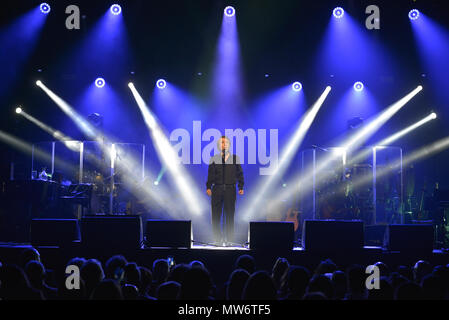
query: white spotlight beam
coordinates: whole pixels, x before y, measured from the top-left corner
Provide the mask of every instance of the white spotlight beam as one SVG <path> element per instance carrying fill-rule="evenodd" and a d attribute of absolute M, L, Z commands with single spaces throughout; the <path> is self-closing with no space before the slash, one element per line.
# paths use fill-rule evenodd
<path fill-rule="evenodd" d="M 246 210 L 244 210 L 246 216 L 253 216 L 254 212 L 258 211 L 261 201 L 266 197 L 266 193 L 280 180 L 291 162 L 291 161 L 305 137 L 317 114 L 331 90 L 331 86 L 327 86 L 321 95 L 299 122 L 299 125 L 293 136 L 288 141 L 285 148 L 283 148 L 278 165 L 273 174 L 267 177 L 267 178 L 263 184 L 256 188 L 254 192 L 254 199 L 247 202 L 250 204 Z"/>
<path fill-rule="evenodd" d="M 66 102 L 58 96 L 41 82 L 39 79 L 36 83 L 62 110 L 65 113 L 71 118 L 84 134 L 96 141 L 100 143 L 101 148 L 104 153 L 111 154 L 112 150 L 103 144 L 102 134 L 80 115 Z M 153 199 L 157 204 L 166 209 L 172 211 L 172 206 L 163 202 L 160 198 L 155 197 L 148 191 L 136 188 L 136 181 L 139 181 L 139 177 L 135 177 L 133 173 L 137 165 L 138 167 L 138 162 L 133 159 L 128 159 L 120 163 L 121 167 L 126 173 L 123 177 L 125 184 L 133 189 L 133 192 L 141 199 Z M 158 192 L 163 193 L 163 189 L 161 186 Z M 110 137 L 105 140 L 111 141 Z"/>
<path fill-rule="evenodd" d="M 417 122 L 388 137 L 376 143 L 375 146 L 387 146 L 391 144 L 417 128 L 434 119 L 438 116 L 434 113 L 431 114 Z M 361 151 L 357 154 L 352 157 L 349 162 L 348 165 L 354 164 L 363 159 L 371 153 L 371 149 L 366 149 Z"/>
<path fill-rule="evenodd" d="M 24 153 L 29 155 L 33 154 L 35 158 L 41 159 L 48 163 L 52 163 L 52 155 L 36 147 L 35 146 L 33 151 L 33 145 L 25 141 L 6 132 L 0 130 L 0 140 L 10 145 L 14 148 Z M 66 168 L 73 171 L 73 165 L 70 164 L 55 157 L 55 162 L 58 161 L 58 163 L 62 168 Z"/>
<path fill-rule="evenodd" d="M 389 107 L 373 120 L 365 126 L 360 129 L 356 134 L 345 143 L 343 144 L 343 148 L 348 149 L 353 149 L 359 145 L 380 128 L 384 124 L 395 114 L 408 102 L 418 93 L 424 88 L 422 86 L 418 86 L 418 87 L 401 99 Z"/>
<path fill-rule="evenodd" d="M 66 102 L 57 95 L 47 87 L 39 80 L 35 84 L 40 87 L 57 105 L 61 108 L 63 112 L 67 114 L 75 123 L 87 136 L 96 140 L 99 136 L 96 131 L 94 127 L 92 126 L 80 115 Z"/>
<path fill-rule="evenodd" d="M 437 117 L 435 113 L 431 113 L 431 114 L 417 122 L 385 139 L 375 144 L 381 146 L 386 146 L 399 139 L 408 133 L 421 126 Z"/>
<path fill-rule="evenodd" d="M 347 151 L 350 149 L 354 149 L 373 134 L 418 93 L 423 89 L 422 86 L 419 86 L 402 98 L 390 106 L 379 115 L 374 118 L 373 120 L 350 137 L 347 141 L 342 143 L 342 149 Z M 297 174 L 294 178 L 287 182 L 287 185 L 295 187 L 286 189 L 275 197 L 277 199 L 273 199 L 271 207 L 275 208 L 284 199 L 289 199 L 294 195 L 309 189 L 313 187 L 313 182 L 318 183 L 318 180 L 325 178 L 324 170 L 332 161 L 335 157 L 335 155 L 330 155 L 317 164 L 315 168 L 308 168 L 305 175 Z"/>
<path fill-rule="evenodd" d="M 443 138 L 412 152 L 412 153 L 402 159 L 402 167 L 406 166 L 414 162 L 423 160 L 424 159 L 449 148 L 449 135 Z M 376 179 L 384 176 L 388 174 L 393 170 L 397 171 L 396 170 L 401 167 L 401 162 L 398 160 L 387 167 L 382 169 L 376 170 Z M 372 177 L 368 175 L 357 180 L 353 181 L 352 187 L 357 187 L 371 182 Z"/>
<path fill-rule="evenodd" d="M 62 132 L 55 129 L 50 126 L 47 125 L 29 114 L 22 109 L 22 110 L 19 114 L 23 116 L 28 120 L 36 125 L 40 128 L 45 131 L 51 135 L 55 138 L 61 141 L 70 141 L 74 140 L 70 137 L 63 134 Z"/>
<path fill-rule="evenodd" d="M 168 171 L 172 176 L 175 182 L 176 186 L 190 213 L 194 215 L 200 215 L 203 211 L 205 207 L 202 202 L 198 192 L 194 187 L 193 189 L 194 184 L 191 180 L 186 172 L 181 167 L 177 156 L 169 141 L 158 124 L 155 118 L 133 84 L 129 83 L 128 85 L 132 93 L 143 116 L 144 120 L 148 127 L 156 148 L 159 157 L 166 167 Z"/>

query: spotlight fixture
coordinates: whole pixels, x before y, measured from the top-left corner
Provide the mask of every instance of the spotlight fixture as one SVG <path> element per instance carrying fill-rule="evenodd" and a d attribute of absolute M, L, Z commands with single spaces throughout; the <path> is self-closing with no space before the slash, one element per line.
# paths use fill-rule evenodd
<path fill-rule="evenodd" d="M 355 83 L 354 86 L 353 85 L 355 91 L 359 92 L 363 90 L 364 88 L 364 86 L 362 82 L 359 81 Z"/>
<path fill-rule="evenodd" d="M 39 80 L 37 80 L 36 83 L 37 86 L 41 86 L 42 84 L 43 83 Z"/>
<path fill-rule="evenodd" d="M 436 119 L 437 118 L 437 114 L 434 112 L 432 113 L 431 113 L 430 117 L 431 115 L 431 119 Z"/>
<path fill-rule="evenodd" d="M 110 8 L 111 13 L 114 15 L 118 15 L 120 14 L 122 10 L 120 5 L 117 4 L 113 4 Z"/>
<path fill-rule="evenodd" d="M 224 12 L 226 16 L 231 17 L 235 15 L 235 11 L 234 7 L 230 6 L 227 6 L 224 10 Z"/>
<path fill-rule="evenodd" d="M 414 20 L 418 19 L 420 14 L 418 10 L 416 9 L 412 9 L 409 13 L 408 15 L 410 20 Z"/>
<path fill-rule="evenodd" d="M 156 84 L 159 89 L 164 89 L 166 86 L 166 81 L 164 79 L 161 79 L 157 80 Z"/>
<path fill-rule="evenodd" d="M 134 86 L 133 82 L 129 82 L 128 84 L 128 88 L 129 86 L 130 88 Z"/>
<path fill-rule="evenodd" d="M 49 4 L 45 3 L 41 3 L 40 6 L 40 11 L 44 14 L 48 14 L 50 12 L 51 8 Z"/>
<path fill-rule="evenodd" d="M 18 115 L 19 114 L 22 112 L 22 108 L 21 107 L 17 107 L 15 111 Z"/>
<path fill-rule="evenodd" d="M 298 92 L 302 90 L 302 84 L 299 82 L 294 82 L 292 85 L 292 90 Z"/>
<path fill-rule="evenodd" d="M 105 83 L 105 80 L 102 78 L 97 78 L 95 81 L 95 85 L 99 88 L 100 88 L 104 87 Z"/>
<path fill-rule="evenodd" d="M 344 15 L 344 9 L 340 7 L 336 7 L 333 11 L 333 13 L 334 17 L 339 19 L 343 17 Z"/>
<path fill-rule="evenodd" d="M 155 180 L 157 181 L 154 181 L 154 185 L 157 186 L 159 185 L 159 181 Z"/>

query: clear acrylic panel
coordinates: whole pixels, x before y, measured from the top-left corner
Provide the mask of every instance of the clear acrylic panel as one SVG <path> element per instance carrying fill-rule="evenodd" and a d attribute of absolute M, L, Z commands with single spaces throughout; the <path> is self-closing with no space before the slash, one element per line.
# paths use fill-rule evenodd
<path fill-rule="evenodd" d="M 103 183 L 105 179 L 110 178 L 111 166 L 111 159 L 110 155 L 111 151 L 111 143 L 102 143 L 94 141 L 83 141 L 82 162 L 82 183 Z"/>
<path fill-rule="evenodd" d="M 47 174 L 53 174 L 53 142 L 41 142 L 33 144 L 32 152 L 32 162 L 31 171 L 37 171 L 37 176 L 38 178 L 40 173 L 45 169 Z M 32 173 L 30 173 L 31 178 Z"/>
<path fill-rule="evenodd" d="M 65 181 L 69 181 L 71 184 L 75 184 L 79 183 L 80 177 L 80 165 L 81 141 L 56 141 L 55 144 L 54 171 L 61 175 L 61 179 Z"/>
<path fill-rule="evenodd" d="M 379 224 L 398 223 L 404 223 L 402 211 L 403 207 L 403 194 L 402 149 L 398 147 L 388 147 L 378 146 L 373 149 L 373 161 L 375 164 L 373 174 L 375 178 L 374 185 L 374 193 L 373 197 L 375 206 L 375 223 Z"/>

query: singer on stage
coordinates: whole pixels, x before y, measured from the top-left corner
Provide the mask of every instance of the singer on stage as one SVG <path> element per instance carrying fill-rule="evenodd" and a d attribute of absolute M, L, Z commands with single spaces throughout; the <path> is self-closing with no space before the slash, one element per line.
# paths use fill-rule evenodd
<path fill-rule="evenodd" d="M 236 183 L 239 195 L 243 195 L 244 178 L 239 156 L 229 153 L 230 141 L 226 136 L 222 136 L 218 142 L 218 147 L 221 152 L 211 158 L 208 170 L 208 177 L 206 185 L 207 189 L 207 194 L 211 197 L 212 225 L 215 244 L 220 244 L 228 245 L 234 241 L 234 219 L 236 196 Z M 220 221 L 223 213 L 223 235 L 221 231 Z"/>

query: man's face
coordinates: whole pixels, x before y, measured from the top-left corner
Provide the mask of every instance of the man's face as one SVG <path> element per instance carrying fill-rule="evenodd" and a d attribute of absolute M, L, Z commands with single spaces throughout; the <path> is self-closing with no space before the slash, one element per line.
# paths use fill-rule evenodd
<path fill-rule="evenodd" d="M 224 138 L 221 138 L 220 149 L 223 151 L 228 151 L 229 149 L 229 143 L 228 139 Z"/>

